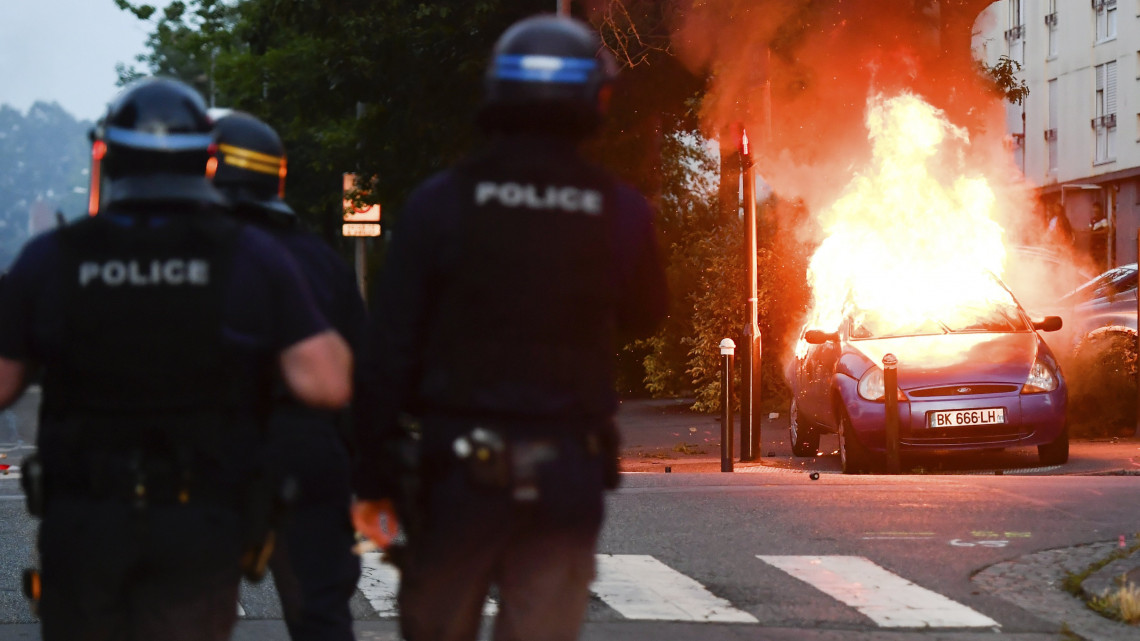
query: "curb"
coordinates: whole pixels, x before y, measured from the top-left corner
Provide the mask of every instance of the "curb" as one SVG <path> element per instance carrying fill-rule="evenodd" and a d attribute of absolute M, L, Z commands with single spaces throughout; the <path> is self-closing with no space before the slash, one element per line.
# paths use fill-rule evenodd
<path fill-rule="evenodd" d="M 991 565 L 977 572 L 971 577 L 971 581 L 985 592 L 1011 603 L 1044 621 L 1057 624 L 1083 638 L 1110 641 L 1134 641 L 1137 636 L 1137 627 L 1106 618 L 1088 607 L 1086 601 L 1065 591 L 1066 581 L 1073 581 L 1069 577 L 1087 572 L 1090 568 L 1110 557 L 1119 549 L 1119 539 L 1040 551 Z"/>

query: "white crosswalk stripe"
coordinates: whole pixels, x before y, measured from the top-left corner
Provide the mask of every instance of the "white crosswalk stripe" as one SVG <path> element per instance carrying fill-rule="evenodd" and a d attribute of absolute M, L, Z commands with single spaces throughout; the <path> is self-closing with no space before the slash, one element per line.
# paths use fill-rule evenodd
<path fill-rule="evenodd" d="M 714 595 L 697 581 L 671 568 L 649 555 L 597 555 L 598 575 L 590 589 L 601 600 L 628 619 L 653 620 L 757 623 L 754 617 L 732 607 L 728 601 Z"/>
<path fill-rule="evenodd" d="M 397 617 L 396 594 L 399 582 L 399 574 L 397 569 L 391 565 L 381 562 L 381 552 L 369 552 L 361 556 L 362 572 L 357 587 L 376 611 L 377 615 L 383 618 Z M 484 616 L 494 616 L 498 610 L 496 602 L 489 598 L 484 605 Z"/>
<path fill-rule="evenodd" d="M 760 559 L 863 613 L 881 627 L 904 627 L 909 628 L 940 627 L 959 628 L 1000 627 L 996 621 L 940 594 L 923 588 L 892 573 L 864 558 L 853 556 L 771 556 L 757 555 Z"/>
<path fill-rule="evenodd" d="M 882 628 L 1000 628 L 1000 624 L 981 613 L 892 573 L 865 558 L 856 556 L 779 556 L 757 555 L 758 559 L 856 610 Z M 591 592 L 610 609 L 626 620 L 758 624 L 756 616 L 735 606 L 694 579 L 649 555 L 622 555 L 598 554 L 597 559 L 597 577 L 590 587 Z M 362 573 L 357 587 L 380 618 L 397 617 L 396 594 L 399 582 L 399 570 L 381 561 L 380 552 L 362 554 Z M 492 599 L 484 607 L 484 616 L 494 616 L 499 608 Z M 239 604 L 239 614 L 245 615 Z"/>

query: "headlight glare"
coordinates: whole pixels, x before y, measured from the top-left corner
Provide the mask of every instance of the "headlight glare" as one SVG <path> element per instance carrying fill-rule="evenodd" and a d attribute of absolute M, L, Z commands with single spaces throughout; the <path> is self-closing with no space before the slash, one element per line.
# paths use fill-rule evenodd
<path fill-rule="evenodd" d="M 877 367 L 871 367 L 861 378 L 858 384 L 858 392 L 860 396 L 866 400 L 875 401 L 883 401 L 885 397 L 884 375 L 882 370 Z"/>
<path fill-rule="evenodd" d="M 1038 358 L 1034 363 L 1030 370 L 1027 380 L 1023 386 L 1021 392 L 1026 394 L 1050 392 L 1056 390 L 1058 386 L 1058 380 L 1056 374 L 1043 362 Z"/>

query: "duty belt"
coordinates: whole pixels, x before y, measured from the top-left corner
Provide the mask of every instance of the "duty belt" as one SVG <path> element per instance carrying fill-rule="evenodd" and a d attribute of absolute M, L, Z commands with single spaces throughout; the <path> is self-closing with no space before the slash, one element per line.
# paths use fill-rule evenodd
<path fill-rule="evenodd" d="M 555 461 L 567 454 L 567 448 L 580 448 L 586 455 L 593 457 L 601 454 L 600 438 L 593 431 L 580 436 L 552 439 L 506 439 L 500 431 L 482 426 L 475 426 L 469 433 L 458 436 L 452 443 L 452 453 L 457 461 L 464 466 L 472 483 L 484 487 L 510 491 L 513 499 L 520 502 L 532 502 L 539 499 L 538 472 L 544 464 Z"/>

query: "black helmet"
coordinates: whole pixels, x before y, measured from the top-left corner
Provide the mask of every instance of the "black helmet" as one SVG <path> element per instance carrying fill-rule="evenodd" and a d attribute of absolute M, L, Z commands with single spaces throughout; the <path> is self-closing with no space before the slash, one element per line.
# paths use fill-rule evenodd
<path fill-rule="evenodd" d="M 616 64 L 594 31 L 586 24 L 574 19 L 550 15 L 526 18 L 512 25 L 497 41 L 485 77 L 485 94 L 479 117 L 480 124 L 489 131 L 537 130 L 580 135 L 588 134 L 600 124 L 602 113 L 602 91 L 616 76 Z"/>
<path fill-rule="evenodd" d="M 158 78 L 149 78 L 130 83 L 110 104 L 107 114 L 91 132 L 93 161 L 91 214 L 98 208 L 98 184 L 105 179 L 109 193 L 104 195 L 104 203 L 156 201 L 162 202 L 183 201 L 220 204 L 224 202 L 205 176 L 211 141 L 212 124 L 201 96 L 189 86 L 173 80 Z"/>
<path fill-rule="evenodd" d="M 214 184 L 239 212 L 262 214 L 277 222 L 294 222 L 297 216 L 283 200 L 286 170 L 287 166 L 284 146 L 279 136 L 269 125 L 249 114 L 242 112 L 232 112 L 216 120 L 214 131 L 214 153 L 209 170 Z"/>

